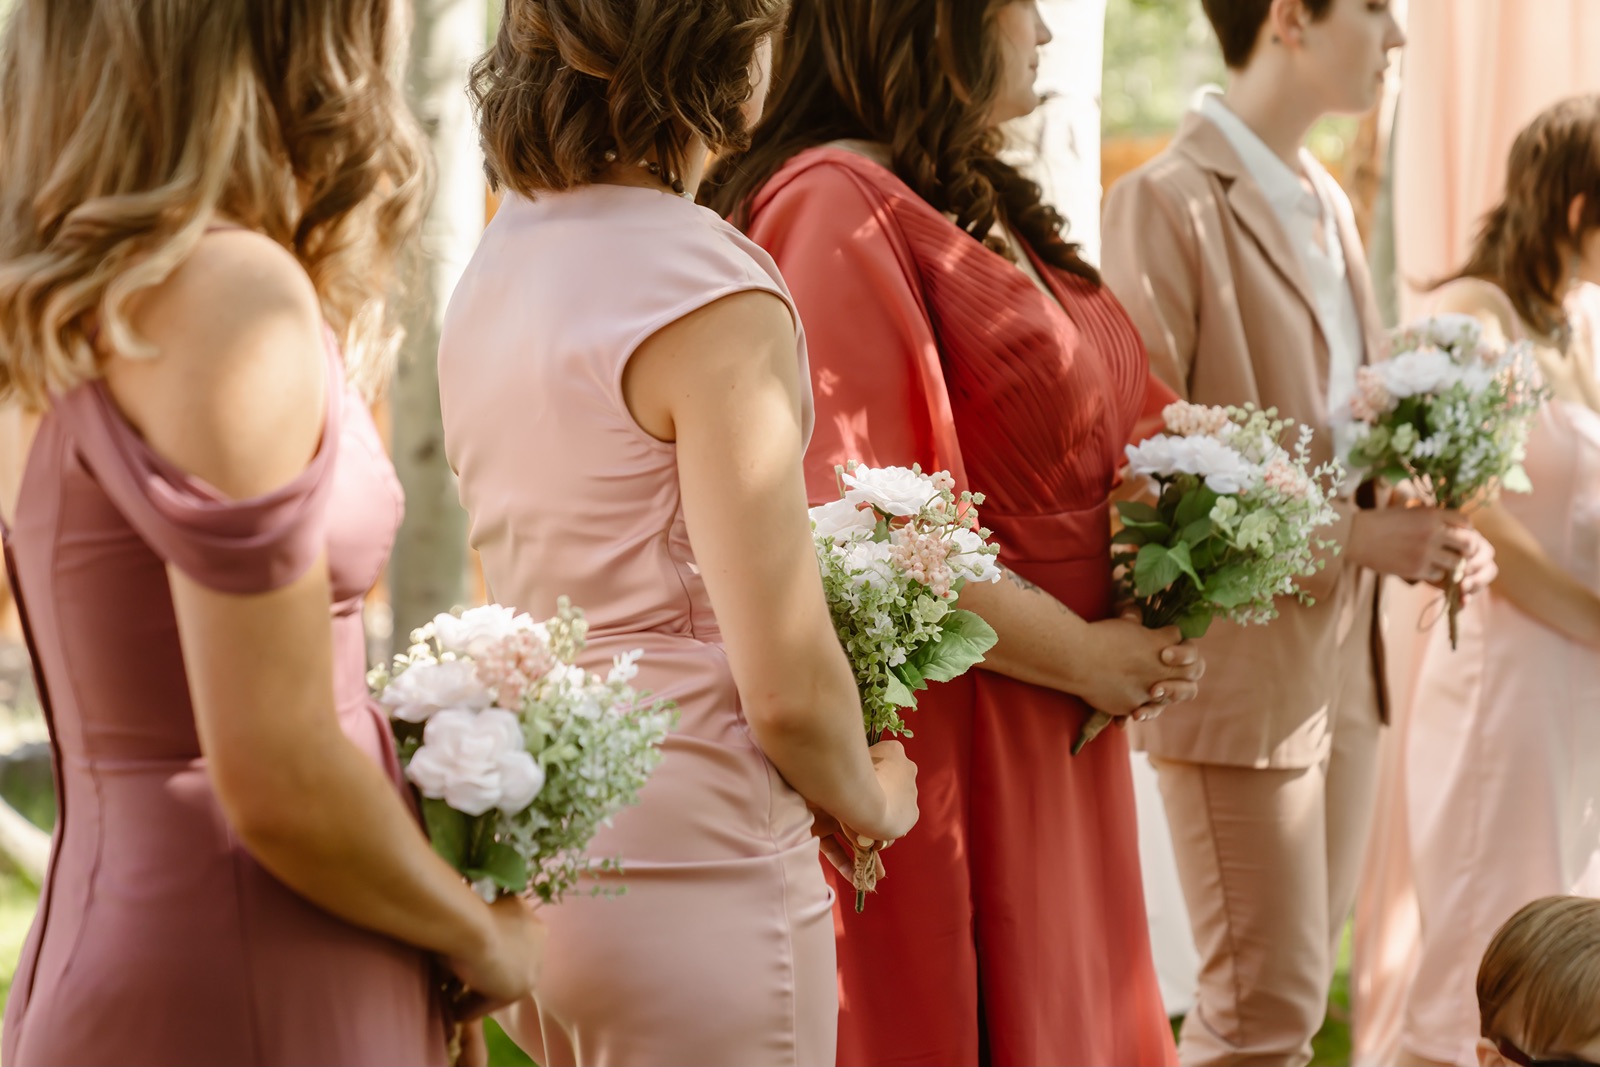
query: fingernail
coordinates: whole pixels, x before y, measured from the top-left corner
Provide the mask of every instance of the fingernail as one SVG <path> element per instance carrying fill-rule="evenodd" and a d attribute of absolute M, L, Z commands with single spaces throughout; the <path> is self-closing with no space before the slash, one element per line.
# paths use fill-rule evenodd
<path fill-rule="evenodd" d="M 864 835 L 858 835 L 857 840 L 858 844 L 864 847 L 870 847 L 873 843 L 873 839 Z"/>
<path fill-rule="evenodd" d="M 1166 691 L 1162 688 L 1156 688 L 1153 693 L 1153 697 L 1158 700 L 1166 698 Z"/>

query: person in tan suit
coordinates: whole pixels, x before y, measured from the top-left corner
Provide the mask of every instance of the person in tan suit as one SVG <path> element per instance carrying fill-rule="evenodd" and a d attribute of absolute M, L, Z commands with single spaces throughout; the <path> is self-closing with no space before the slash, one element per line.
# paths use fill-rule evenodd
<path fill-rule="evenodd" d="M 1469 596 L 1493 577 L 1492 552 L 1460 515 L 1422 507 L 1379 507 L 1376 486 L 1345 486 L 1331 537 L 1341 548 L 1304 587 L 1316 603 L 1280 602 L 1282 616 L 1267 627 L 1246 630 L 1219 620 L 1201 644 L 1211 670 L 1192 709 L 1132 728 L 1157 768 L 1201 965 L 1197 1003 L 1181 1031 L 1180 1058 L 1184 1064 L 1303 1064 L 1311 1060 L 1311 1039 L 1323 1023 L 1338 941 L 1352 902 L 1373 801 L 1384 694 L 1376 592 L 1380 574 L 1437 583 L 1458 574 Z M 1375 103 L 1390 52 L 1405 41 L 1387 3 L 1368 0 L 1203 0 L 1231 73 L 1226 93 L 1203 95 L 1165 151 L 1110 189 L 1104 213 L 1103 273 L 1146 341 L 1154 371 L 1183 397 L 1198 403 L 1267 406 L 1314 429 L 1318 462 L 1344 451 L 1329 417 L 1353 393 L 1358 366 L 1384 355 L 1385 336 L 1348 199 L 1301 145 L 1312 125 L 1327 112 L 1363 112 Z"/>

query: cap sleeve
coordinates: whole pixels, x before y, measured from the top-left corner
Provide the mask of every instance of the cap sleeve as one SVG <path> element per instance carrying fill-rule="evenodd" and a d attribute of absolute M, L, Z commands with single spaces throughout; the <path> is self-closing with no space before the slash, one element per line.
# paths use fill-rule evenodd
<path fill-rule="evenodd" d="M 268 494 L 235 501 L 155 452 L 118 409 L 101 380 L 90 382 L 62 398 L 52 413 L 63 419 L 85 467 L 127 522 L 157 556 L 199 584 L 218 592 L 239 595 L 266 593 L 288 585 L 304 574 L 327 546 L 327 520 L 339 443 L 344 390 L 342 368 L 330 342 L 327 405 L 321 442 L 307 467 L 289 482 Z"/>
<path fill-rule="evenodd" d="M 967 485 L 936 340 L 915 273 L 915 256 L 884 194 L 854 170 L 850 158 L 837 163 L 818 154 L 794 165 L 762 195 L 750 222 L 750 235 L 772 252 L 806 323 L 810 369 L 816 394 L 816 425 L 805 459 L 809 495 L 817 503 L 837 498 L 835 464 L 854 459 L 871 466 L 921 464 L 924 470 L 949 470 L 960 489 Z"/>

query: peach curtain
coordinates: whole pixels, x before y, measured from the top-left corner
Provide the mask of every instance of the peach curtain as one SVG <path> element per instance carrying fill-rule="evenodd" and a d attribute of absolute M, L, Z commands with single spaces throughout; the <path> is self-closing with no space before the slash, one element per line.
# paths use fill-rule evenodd
<path fill-rule="evenodd" d="M 1600 2 L 1579 0 L 1408 0 L 1400 98 L 1394 149 L 1394 220 L 1402 321 L 1425 312 L 1424 284 L 1460 265 L 1481 217 L 1503 191 L 1505 160 L 1517 132 L 1543 108 L 1569 95 L 1600 91 Z M 1401 756 L 1405 742 L 1420 617 L 1433 598 L 1391 581 L 1387 604 L 1393 721 L 1385 739 L 1377 816 L 1357 908 L 1351 983 L 1355 1012 L 1352 1059 L 1356 1065 L 1392 1064 L 1400 1061 L 1406 999 L 1414 969 L 1419 920 L 1411 883 L 1406 790 Z"/>
<path fill-rule="evenodd" d="M 1588 0 L 1409 0 L 1407 18 L 1408 46 L 1405 51 L 1395 154 L 1396 238 L 1400 277 L 1407 285 L 1401 305 L 1408 316 L 1418 310 L 1416 283 L 1439 276 L 1461 261 L 1478 221 L 1503 188 L 1505 159 L 1517 131 L 1540 110 L 1567 95 L 1600 91 L 1600 3 Z"/>

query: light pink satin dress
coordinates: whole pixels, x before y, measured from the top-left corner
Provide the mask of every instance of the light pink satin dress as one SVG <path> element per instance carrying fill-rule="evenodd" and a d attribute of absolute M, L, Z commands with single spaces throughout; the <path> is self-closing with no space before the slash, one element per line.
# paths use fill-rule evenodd
<path fill-rule="evenodd" d="M 1357 1062 L 1382 1062 L 1403 1049 L 1439 1061 L 1473 1065 L 1479 1028 L 1475 983 L 1479 962 L 1495 930 L 1520 907 L 1541 896 L 1572 893 L 1600 897 L 1600 652 L 1567 639 L 1519 610 L 1501 595 L 1473 599 L 1461 613 L 1459 647 L 1452 652 L 1442 620 L 1420 637 L 1413 695 L 1383 819 L 1404 820 L 1388 849 L 1376 851 L 1368 875 L 1366 914 L 1386 916 L 1386 926 L 1374 931 L 1360 978 L 1370 983 L 1368 1012 L 1400 1032 L 1393 1037 L 1367 1029 Z M 1600 411 L 1576 397 L 1558 397 L 1546 405 L 1530 437 L 1526 466 L 1534 492 L 1502 495 L 1501 506 L 1525 526 L 1554 561 L 1577 581 L 1600 593 Z M 1600 291 L 1590 287 L 1584 298 L 1568 302 L 1577 328 L 1572 357 L 1545 351 L 1541 360 L 1579 359 L 1592 363 L 1600 317 Z M 1403 921 L 1413 891 L 1420 933 Z M 1507 302 L 1500 317 L 1518 323 Z M 1483 282 L 1455 283 L 1493 292 Z M 1424 618 L 1438 619 L 1435 601 Z M 1413 625 L 1413 619 L 1396 617 L 1395 625 Z"/>
<path fill-rule="evenodd" d="M 599 880 L 622 897 L 576 897 L 544 912 L 550 935 L 537 996 L 505 1014 L 511 1035 L 545 1067 L 575 1064 L 813 1065 L 833 1062 L 837 1009 L 831 905 L 805 805 L 759 750 L 747 726 L 681 509 L 675 447 L 647 435 L 631 418 L 620 389 L 625 365 L 638 346 L 661 328 L 726 295 L 753 290 L 790 298 L 771 258 L 712 213 L 669 193 L 644 188 L 590 186 L 529 201 L 512 195 L 499 209 L 452 299 L 441 343 L 439 370 L 446 443 L 492 599 L 546 617 L 566 593 L 590 621 L 587 665 L 602 672 L 615 654 L 643 649 L 639 685 L 677 702 L 681 719 L 638 806 L 623 812 L 592 844 L 596 857 L 621 857 L 625 873 Z M 802 336 L 800 378 L 807 381 Z"/>

